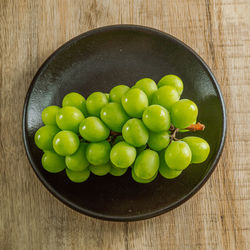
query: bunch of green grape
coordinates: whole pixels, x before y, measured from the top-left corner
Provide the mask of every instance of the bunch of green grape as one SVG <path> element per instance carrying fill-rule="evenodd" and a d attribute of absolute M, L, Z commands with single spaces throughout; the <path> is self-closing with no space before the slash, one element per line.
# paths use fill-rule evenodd
<path fill-rule="evenodd" d="M 100 92 L 94 92 L 86 99 L 78 93 L 73 92 L 68 94 L 63 98 L 62 107 L 54 106 L 49 106 L 42 111 L 42 120 L 45 125 L 37 130 L 35 137 L 35 143 L 44 153 L 42 157 L 42 165 L 44 169 L 52 173 L 57 173 L 65 170 L 68 177 L 71 181 L 78 183 L 86 181 L 92 173 L 99 176 L 110 174 L 114 176 L 120 176 L 124 174 L 130 169 L 132 178 L 138 183 L 148 183 L 153 181 L 159 173 L 165 178 L 169 179 L 176 178 L 192 163 L 200 163 L 206 160 L 210 151 L 209 144 L 201 137 L 189 136 L 179 140 L 175 136 L 177 131 L 189 131 L 196 126 L 198 111 L 197 105 L 193 101 L 186 99 L 180 99 L 183 89 L 183 82 L 177 75 L 166 75 L 156 84 L 154 80 L 147 78 L 141 79 L 131 88 L 125 85 L 119 85 L 112 88 L 109 94 Z"/>

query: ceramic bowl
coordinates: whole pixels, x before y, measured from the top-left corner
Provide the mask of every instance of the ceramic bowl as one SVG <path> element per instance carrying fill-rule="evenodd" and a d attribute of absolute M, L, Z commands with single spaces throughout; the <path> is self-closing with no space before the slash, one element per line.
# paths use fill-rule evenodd
<path fill-rule="evenodd" d="M 225 140 L 226 126 L 226 118 L 225 107 L 219 86 L 211 71 L 205 63 L 191 48 L 172 36 L 161 31 L 146 27 L 133 25 L 116 25 L 104 27 L 89 31 L 74 38 L 55 51 L 44 63 L 38 71 L 31 84 L 26 97 L 23 115 L 23 133 L 24 143 L 28 158 L 35 173 L 47 189 L 57 198 L 70 207 L 86 215 L 107 220 L 122 221 L 128 221 L 146 219 L 167 212 L 186 201 L 199 190 L 208 179 L 215 168 L 221 154 Z M 159 175 L 151 184 L 138 184 L 132 180 L 130 170 L 123 176 L 115 177 L 108 175 L 101 177 L 92 175 L 85 183 L 76 184 L 67 179 L 65 172 L 54 174 L 46 172 L 41 165 L 42 152 L 37 148 L 34 142 L 34 135 L 37 129 L 42 126 L 41 113 L 44 108 L 50 105 L 60 105 L 64 96 L 68 93 L 73 91 L 81 93 L 86 99 L 93 91 L 109 92 L 111 88 L 118 84 L 125 84 L 131 86 L 140 78 L 149 77 L 157 81 L 166 74 L 176 74 L 184 81 L 184 91 L 181 97 L 193 100 L 199 108 L 198 120 L 206 125 L 205 131 L 195 132 L 195 135 L 203 137 L 210 144 L 211 150 L 209 157 L 204 163 L 190 165 L 178 178 L 170 180 L 164 179 Z M 179 133 L 180 137 L 185 135 Z"/>

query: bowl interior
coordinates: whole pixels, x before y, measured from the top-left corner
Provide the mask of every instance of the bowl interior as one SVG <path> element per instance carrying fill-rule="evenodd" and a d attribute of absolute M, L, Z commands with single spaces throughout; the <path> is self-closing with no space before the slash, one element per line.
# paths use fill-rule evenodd
<path fill-rule="evenodd" d="M 36 173 L 45 186 L 58 198 L 76 210 L 95 217 L 114 220 L 131 220 L 148 218 L 169 210 L 186 200 L 197 191 L 209 176 L 215 166 L 223 147 L 225 131 L 225 114 L 223 101 L 220 92 L 213 76 L 207 67 L 191 49 L 167 34 L 145 27 L 127 25 L 107 27 L 88 32 L 72 40 L 55 52 L 42 66 L 35 77 L 28 92 L 25 105 L 23 122 L 24 128 L 24 141 L 30 162 Z M 95 91 L 109 92 L 112 87 L 118 84 L 132 85 L 141 78 L 149 77 L 157 81 L 163 76 L 170 73 L 178 75 L 183 79 L 184 87 L 182 98 L 188 98 L 194 101 L 199 109 L 198 120 L 205 124 L 206 128 L 204 132 L 198 132 L 194 134 L 207 140 L 211 148 L 210 154 L 206 162 L 189 166 L 177 179 L 167 180 L 159 176 L 151 184 L 138 184 L 131 179 L 129 170 L 123 177 L 113 177 L 109 175 L 102 177 L 92 175 L 86 183 L 76 184 L 69 181 L 64 172 L 59 174 L 50 174 L 43 169 L 41 163 L 42 152 L 35 146 L 33 138 L 37 129 L 42 126 L 41 113 L 44 108 L 49 105 L 60 105 L 65 94 L 74 91 L 81 93 L 85 97 Z M 179 133 L 179 137 L 185 136 Z"/>

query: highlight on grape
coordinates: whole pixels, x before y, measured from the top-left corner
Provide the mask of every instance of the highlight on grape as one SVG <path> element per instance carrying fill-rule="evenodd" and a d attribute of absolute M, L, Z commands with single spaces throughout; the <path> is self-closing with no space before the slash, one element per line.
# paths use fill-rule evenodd
<path fill-rule="evenodd" d="M 198 106 L 190 99 L 180 99 L 183 89 L 183 82 L 178 76 L 170 74 L 162 77 L 158 83 L 149 78 L 140 79 L 131 88 L 125 85 L 118 85 L 112 88 L 109 93 L 94 92 L 86 99 L 79 93 L 72 92 L 63 97 L 62 106 L 48 106 L 43 110 L 41 115 L 44 125 L 36 131 L 34 139 L 36 146 L 44 152 L 41 160 L 43 168 L 50 173 L 65 171 L 67 176 L 72 182 L 81 183 L 87 180 L 91 173 L 98 176 L 103 176 L 109 174 L 115 176 L 121 176 L 130 171 L 132 179 L 139 183 L 151 183 L 159 174 L 166 179 L 172 179 L 177 177 L 190 165 L 204 162 L 208 157 L 210 150 L 209 144 L 203 139 L 192 134 L 181 139 L 177 139 L 177 134 L 185 132 L 193 132 L 206 129 L 204 125 L 197 121 L 198 113 Z"/>

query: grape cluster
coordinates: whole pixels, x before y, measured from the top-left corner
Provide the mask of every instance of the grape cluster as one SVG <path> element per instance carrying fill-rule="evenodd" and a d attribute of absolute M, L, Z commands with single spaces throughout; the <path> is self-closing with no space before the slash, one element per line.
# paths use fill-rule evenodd
<path fill-rule="evenodd" d="M 89 177 L 91 172 L 95 175 L 102 176 L 108 174 L 115 176 L 122 176 L 131 166 L 131 176 L 138 183 L 148 183 L 154 180 L 159 172 L 164 178 L 171 179 L 177 177 L 192 163 L 200 163 L 206 160 L 210 151 L 209 145 L 204 139 L 190 135 L 180 140 L 176 139 L 176 132 L 203 130 L 204 126 L 197 122 L 198 108 L 193 101 L 186 99 L 180 99 L 183 89 L 183 81 L 176 75 L 165 75 L 157 84 L 150 78 L 141 79 L 131 88 L 124 85 L 118 85 L 111 89 L 110 93 L 94 92 L 86 99 L 78 93 L 73 92 L 66 95 L 63 99 L 61 108 L 57 106 L 49 106 L 42 111 L 42 120 L 45 125 L 36 131 L 35 140 L 37 147 L 44 151 L 42 158 L 42 165 L 44 169 L 52 173 L 57 173 L 65 169 L 68 177 L 71 181 L 78 183 L 86 181 Z"/>

